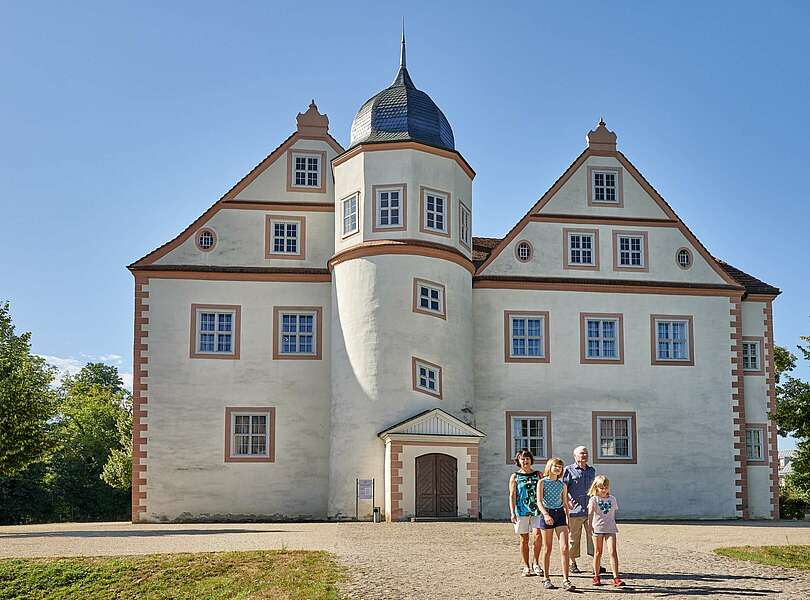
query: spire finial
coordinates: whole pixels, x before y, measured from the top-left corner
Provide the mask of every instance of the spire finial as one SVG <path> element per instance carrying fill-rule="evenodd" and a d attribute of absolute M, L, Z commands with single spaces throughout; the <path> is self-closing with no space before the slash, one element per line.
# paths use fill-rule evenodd
<path fill-rule="evenodd" d="M 406 67 L 406 55 L 405 40 L 405 36 L 404 15 L 402 21 L 402 29 L 401 44 L 400 67 Z"/>

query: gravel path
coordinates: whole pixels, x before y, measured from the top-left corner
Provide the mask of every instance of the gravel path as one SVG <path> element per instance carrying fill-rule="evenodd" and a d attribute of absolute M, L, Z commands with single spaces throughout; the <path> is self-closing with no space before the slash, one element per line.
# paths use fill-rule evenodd
<path fill-rule="evenodd" d="M 266 549 L 270 548 L 323 549 L 335 553 L 350 570 L 350 580 L 344 588 L 348 596 L 360 599 L 529 598 L 567 596 L 562 590 L 543 591 L 539 577 L 520 578 L 517 539 L 508 523 L 412 523 L 383 524 L 355 523 L 308 523 L 133 525 L 124 523 L 103 523 L 0 527 L 0 557 L 107 555 Z M 736 561 L 711 554 L 712 548 L 731 545 L 810 544 L 810 525 L 798 523 L 742 522 L 706 523 L 620 523 L 620 565 L 629 587 L 622 590 L 592 588 L 588 574 L 573 576 L 572 580 L 588 598 L 615 598 L 617 594 L 632 594 L 642 598 L 810 598 L 810 573 Z M 558 553 L 552 554 L 552 576 L 556 583 L 560 583 Z"/>

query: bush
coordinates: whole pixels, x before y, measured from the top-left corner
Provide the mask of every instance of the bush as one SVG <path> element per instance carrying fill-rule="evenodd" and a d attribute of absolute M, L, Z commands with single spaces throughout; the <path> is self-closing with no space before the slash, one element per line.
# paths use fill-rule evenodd
<path fill-rule="evenodd" d="M 810 502 L 789 485 L 783 485 L 780 489 L 780 496 L 779 500 L 780 510 L 780 518 L 785 519 L 791 519 L 804 520 L 806 513 L 810 512 Z"/>

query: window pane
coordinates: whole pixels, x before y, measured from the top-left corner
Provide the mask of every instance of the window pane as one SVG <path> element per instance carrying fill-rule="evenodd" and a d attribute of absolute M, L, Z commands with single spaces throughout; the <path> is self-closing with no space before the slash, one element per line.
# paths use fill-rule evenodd
<path fill-rule="evenodd" d="M 228 332 L 232 331 L 232 319 L 233 315 L 229 313 L 220 313 L 218 316 L 219 325 L 218 330 L 221 332 Z"/>
<path fill-rule="evenodd" d="M 601 427 L 601 437 L 613 437 L 613 420 L 609 419 L 600 419 Z"/>
<path fill-rule="evenodd" d="M 200 313 L 200 331 L 214 331 L 215 313 Z"/>
<path fill-rule="evenodd" d="M 214 352 L 214 334 L 200 334 L 200 352 Z"/>
<path fill-rule="evenodd" d="M 222 334 L 218 336 L 217 343 L 217 352 L 231 352 L 231 334 Z"/>
<path fill-rule="evenodd" d="M 236 434 L 249 434 L 250 416 L 245 416 L 239 415 L 235 417 L 234 432 Z"/>

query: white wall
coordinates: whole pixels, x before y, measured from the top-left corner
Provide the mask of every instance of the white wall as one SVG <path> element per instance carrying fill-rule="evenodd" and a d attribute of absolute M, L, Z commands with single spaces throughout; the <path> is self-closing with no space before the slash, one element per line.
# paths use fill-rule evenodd
<path fill-rule="evenodd" d="M 427 257 L 400 255 L 382 255 L 350 260 L 336 265 L 333 272 L 332 321 L 332 374 L 331 451 L 329 515 L 354 514 L 354 478 L 374 478 L 384 481 L 384 444 L 377 436 L 381 431 L 426 409 L 439 407 L 459 418 L 463 417 L 462 409 L 473 402 L 471 277 L 468 271 L 455 263 Z M 447 292 L 447 320 L 412 312 L 413 277 L 420 277 L 445 285 Z M 412 355 L 443 367 L 443 399 L 438 399 L 412 389 Z"/>
<path fill-rule="evenodd" d="M 636 226 L 538 222 L 530 222 L 504 249 L 483 272 L 484 275 L 502 275 L 589 278 L 727 284 L 712 268 L 676 227 L 640 227 Z M 614 271 L 613 250 L 613 231 L 646 231 L 649 244 L 649 272 Z M 564 228 L 598 230 L 600 263 L 599 270 L 564 269 Z M 515 255 L 515 245 L 526 239 L 533 246 L 534 255 L 531 261 L 519 262 Z M 689 270 L 681 269 L 676 263 L 676 252 L 681 246 L 692 249 L 693 265 Z"/>
<path fill-rule="evenodd" d="M 591 412 L 595 410 L 637 411 L 638 465 L 598 464 L 596 470 L 610 477 L 624 517 L 735 517 L 731 392 L 731 356 L 729 338 L 729 298 L 720 297 L 673 296 L 475 289 L 473 295 L 475 330 L 475 426 L 487 433 L 480 450 L 480 485 L 484 518 L 508 517 L 507 481 L 515 466 L 506 464 L 504 412 L 511 410 L 551 411 L 553 454 L 570 463 L 573 448 L 578 445 L 592 446 Z M 504 363 L 503 310 L 548 310 L 550 314 L 550 364 Z M 619 312 L 624 314 L 625 365 L 580 365 L 579 312 Z M 652 366 L 650 356 L 650 318 L 650 314 L 694 314 L 695 344 L 695 366 Z"/>
<path fill-rule="evenodd" d="M 213 215 L 203 226 L 213 229 L 217 238 L 216 246 L 208 252 L 201 251 L 196 245 L 194 235 L 155 262 L 159 265 L 194 265 L 227 266 L 325 268 L 334 251 L 333 227 L 335 213 L 327 211 L 263 210 L 223 208 Z M 305 259 L 265 259 L 266 215 L 296 216 L 305 218 Z"/>
<path fill-rule="evenodd" d="M 463 202 L 472 212 L 472 181 L 454 160 L 419 150 L 407 149 L 362 152 L 335 167 L 335 251 L 339 252 L 364 241 L 382 239 L 417 239 L 451 246 L 469 257 L 471 251 L 459 243 L 459 201 Z M 407 231 L 372 232 L 372 218 L 373 186 L 403 183 L 407 185 Z M 449 221 L 451 238 L 420 232 L 420 190 L 422 186 L 450 193 Z M 342 235 L 342 224 L 341 199 L 360 191 L 361 217 L 360 232 L 344 239 Z"/>
<path fill-rule="evenodd" d="M 651 198 L 634 178 L 624 169 L 619 161 L 611 157 L 591 156 L 585 162 L 567 181 L 541 211 L 541 214 L 581 214 L 620 217 L 649 218 L 667 218 L 666 214 Z M 617 208 L 598 206 L 587 206 L 587 191 L 588 187 L 587 170 L 589 166 L 605 166 L 623 168 L 623 185 L 624 197 L 623 208 Z"/>
<path fill-rule="evenodd" d="M 326 516 L 329 440 L 329 327 L 323 328 L 323 360 L 279 361 L 272 360 L 272 310 L 277 305 L 322 306 L 325 323 L 331 318 L 330 284 L 151 279 L 146 289 L 149 293 L 149 336 L 143 340 L 148 344 L 148 377 L 143 380 L 148 386 L 147 423 L 147 512 L 142 517 L 148 521 L 208 519 L 213 520 L 236 520 L 252 518 L 322 518 Z M 224 462 L 225 406 L 274 406 L 276 410 L 276 461 L 272 463 L 228 463 Z M 189 359 L 191 303 L 241 304 L 241 359 Z"/>
<path fill-rule="evenodd" d="M 288 169 L 286 152 L 239 193 L 234 199 L 244 201 L 257 201 L 307 203 L 332 202 L 334 197 L 334 187 L 330 161 L 338 154 L 329 144 L 322 140 L 300 139 L 292 145 L 291 150 L 314 150 L 326 152 L 326 162 L 324 168 L 326 179 L 326 189 L 324 193 L 287 191 L 287 177 Z"/>

